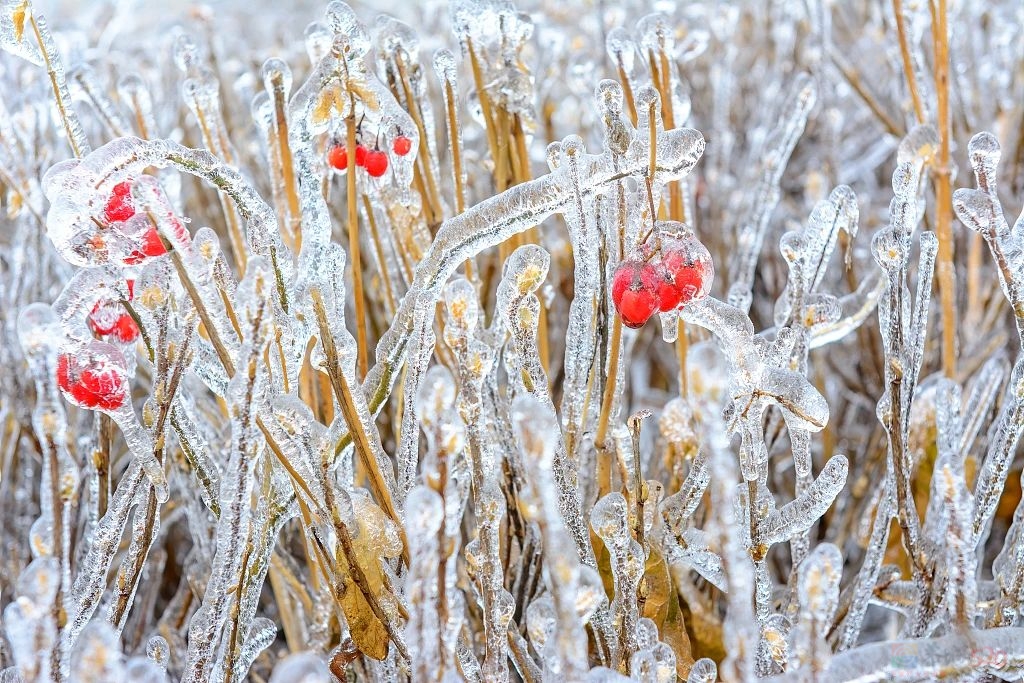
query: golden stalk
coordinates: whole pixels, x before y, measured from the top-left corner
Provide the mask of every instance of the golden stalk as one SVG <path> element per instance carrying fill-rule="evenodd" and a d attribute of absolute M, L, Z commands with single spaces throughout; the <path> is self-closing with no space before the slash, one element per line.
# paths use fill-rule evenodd
<path fill-rule="evenodd" d="M 917 86 L 906 30 L 902 6 L 902 0 L 893 0 L 893 6 L 896 22 L 898 39 L 904 72 L 911 97 L 917 123 L 924 123 L 924 109 Z"/>
<path fill-rule="evenodd" d="M 301 247 L 301 212 L 294 169 L 294 165 L 289 143 L 286 104 L 283 88 L 283 74 L 277 71 L 272 78 L 275 113 L 273 124 L 278 153 L 276 158 L 281 166 L 274 171 L 280 173 L 287 201 L 290 236 L 292 240 L 291 246 L 297 254 Z"/>
<path fill-rule="evenodd" d="M 68 141 L 75 157 L 82 157 L 87 151 L 80 148 L 74 136 L 71 121 L 73 113 L 69 113 L 69 106 L 65 103 L 61 94 L 56 71 L 52 63 L 52 57 L 47 48 L 40 29 L 34 16 L 30 16 L 30 22 L 42 55 L 56 103 Z"/>
<path fill-rule="evenodd" d="M 459 131 L 458 116 L 454 90 L 450 82 L 446 80 L 445 85 L 446 120 L 453 168 L 455 214 L 460 215 L 465 209 L 465 191 L 463 177 L 461 142 Z M 465 263 L 465 275 L 470 281 L 474 280 L 474 258 L 468 258 Z"/>
<path fill-rule="evenodd" d="M 942 368 L 944 375 L 953 379 L 956 375 L 956 336 L 954 246 L 952 228 L 952 200 L 950 158 L 949 79 L 948 15 L 946 0 L 937 0 L 929 3 L 933 22 L 932 28 L 935 65 L 935 77 L 937 96 L 937 114 L 940 143 L 935 178 L 936 216 L 936 233 L 938 240 L 936 272 L 939 288 L 942 323 Z"/>
<path fill-rule="evenodd" d="M 320 292 L 316 289 L 311 289 L 311 296 L 320 332 L 322 345 L 327 361 L 327 372 L 343 415 L 348 425 L 356 451 L 369 476 L 370 485 L 383 510 L 397 525 L 403 544 L 402 556 L 408 566 L 409 562 L 408 543 L 405 532 L 388 487 L 370 444 L 370 438 L 363 426 L 355 406 L 352 390 L 340 368 L 340 362 L 334 340 L 328 325 L 326 311 Z"/>
<path fill-rule="evenodd" d="M 358 230 L 358 215 L 355 161 L 356 138 L 355 103 L 350 94 L 351 110 L 346 121 L 347 181 L 348 236 L 353 282 L 353 295 L 355 306 L 357 337 L 357 371 L 360 378 L 366 375 L 368 368 L 366 318 L 365 302 L 362 275 L 360 244 Z"/>
<path fill-rule="evenodd" d="M 374 213 L 373 207 L 368 196 L 363 192 L 362 197 L 364 210 L 366 214 L 375 253 L 379 266 L 385 294 L 385 300 L 388 307 L 389 313 L 393 315 L 397 307 L 396 300 L 392 289 L 391 278 L 387 272 L 385 256 Z"/>
<path fill-rule="evenodd" d="M 440 196 L 430 162 L 430 152 L 426 130 L 419 109 L 419 104 L 413 94 L 404 63 L 400 56 L 396 54 L 395 61 L 404 95 L 408 106 L 408 111 L 419 132 L 419 145 L 417 160 L 420 165 L 427 192 L 423 197 L 425 208 L 429 208 L 428 217 L 428 223 L 432 227 L 441 222 L 442 214 Z"/>

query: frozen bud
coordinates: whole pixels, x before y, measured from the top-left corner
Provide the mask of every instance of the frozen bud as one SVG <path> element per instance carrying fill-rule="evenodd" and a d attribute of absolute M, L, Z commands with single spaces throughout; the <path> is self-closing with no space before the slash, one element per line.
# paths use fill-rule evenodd
<path fill-rule="evenodd" d="M 576 610 L 582 622 L 586 623 L 590 618 L 601 606 L 607 602 L 607 598 L 602 580 L 596 570 L 586 565 L 580 565 L 577 581 L 577 593 Z"/>
<path fill-rule="evenodd" d="M 897 154 L 897 165 L 901 166 L 905 164 L 918 166 L 928 162 L 934 155 L 939 145 L 939 139 L 938 132 L 932 124 L 922 124 L 914 127 L 900 142 Z"/>
<path fill-rule="evenodd" d="M 728 362 L 719 345 L 713 341 L 705 341 L 691 347 L 688 353 L 687 372 L 687 378 L 689 390 L 692 394 L 704 397 L 714 405 L 718 405 L 724 400 L 728 387 L 730 373 L 728 369 Z"/>
<path fill-rule="evenodd" d="M 798 575 L 798 597 L 803 613 L 820 627 L 830 624 L 838 604 L 843 562 L 841 553 L 837 547 L 830 543 L 824 543 L 817 546 L 811 554 L 800 565 Z"/>
<path fill-rule="evenodd" d="M 333 32 L 324 24 L 320 22 L 312 22 L 306 28 L 304 33 L 307 53 L 312 64 L 316 64 L 330 52 L 333 41 Z"/>
<path fill-rule="evenodd" d="M 783 615 L 773 614 L 767 619 L 762 631 L 762 637 L 759 646 L 759 655 L 770 660 L 780 667 L 784 667 L 788 659 L 789 647 L 787 637 L 790 630 L 790 623 Z"/>
<path fill-rule="evenodd" d="M 504 270 L 506 279 L 511 278 L 515 285 L 518 294 L 522 295 L 533 292 L 538 289 L 547 276 L 550 260 L 548 252 L 538 245 L 528 244 L 516 249 L 506 262 Z"/>
<path fill-rule="evenodd" d="M 637 46 L 625 28 L 618 26 L 608 32 L 606 40 L 606 49 L 616 67 L 620 67 L 627 76 L 632 74 L 634 66 Z"/>
<path fill-rule="evenodd" d="M 425 486 L 416 486 L 409 494 L 406 505 L 407 512 L 405 525 L 407 533 L 410 539 L 423 538 L 434 535 L 438 532 L 442 523 L 444 516 L 442 500 L 437 492 Z"/>
<path fill-rule="evenodd" d="M 438 78 L 441 82 L 454 85 L 457 80 L 457 67 L 454 54 L 448 49 L 443 48 L 436 51 L 433 58 L 433 67 Z"/>
<path fill-rule="evenodd" d="M 514 401 L 512 407 L 512 416 L 517 440 L 525 456 L 534 460 L 541 469 L 550 470 L 554 459 L 555 440 L 550 437 L 560 429 L 540 400 L 529 394 L 521 394 Z"/>
<path fill-rule="evenodd" d="M 282 60 L 277 58 L 270 58 L 264 62 L 262 69 L 262 75 L 265 87 L 268 92 L 272 92 L 276 91 L 281 92 L 286 99 L 292 87 L 292 74 L 290 69 L 286 63 Z"/>
<path fill-rule="evenodd" d="M 125 681 L 124 659 L 120 646 L 120 638 L 111 625 L 103 620 L 92 620 L 79 637 L 71 654 L 71 679 L 83 683 L 106 683 L 117 680 Z"/>
<path fill-rule="evenodd" d="M 170 663 L 170 648 L 165 638 L 157 635 L 152 637 L 147 641 L 146 650 L 146 656 L 165 671 Z"/>
<path fill-rule="evenodd" d="M 911 163 L 905 163 L 897 166 L 892 175 L 892 185 L 894 193 L 898 199 L 913 199 L 917 192 L 920 173 L 918 166 Z"/>
<path fill-rule="evenodd" d="M 656 126 L 660 123 L 661 109 L 661 100 L 659 92 L 652 86 L 647 85 L 639 88 L 636 94 L 636 105 L 639 117 L 639 124 L 642 128 L 649 126 L 649 118 L 653 109 L 653 114 Z"/>
<path fill-rule="evenodd" d="M 376 21 L 377 27 L 377 49 L 379 54 L 387 58 L 392 58 L 396 56 L 406 62 L 417 60 L 420 48 L 419 39 L 415 31 L 408 25 L 392 17 L 385 15 L 379 15 Z"/>
<path fill-rule="evenodd" d="M 175 63 L 182 72 L 186 72 L 200 61 L 199 48 L 191 36 L 183 33 L 176 37 L 172 50 L 172 55 Z"/>
<path fill-rule="evenodd" d="M 555 141 L 548 144 L 546 148 L 546 157 L 549 169 L 553 171 L 561 166 L 562 158 L 562 145 L 560 141 Z"/>
<path fill-rule="evenodd" d="M 449 283 L 446 287 L 444 293 L 444 299 L 450 322 L 456 324 L 464 330 L 471 331 L 476 329 L 479 319 L 479 299 L 475 288 L 466 278 L 458 278 Z"/>
<path fill-rule="evenodd" d="M 344 35 L 347 39 L 347 43 L 353 57 L 359 57 L 368 53 L 372 45 L 371 40 L 364 26 L 358 19 L 350 6 L 339 0 L 332 0 L 325 11 L 325 19 L 328 26 L 337 34 Z"/>
<path fill-rule="evenodd" d="M 674 49 L 674 37 L 669 18 L 660 13 L 654 13 L 641 18 L 637 24 L 637 31 L 641 37 L 641 45 L 645 51 L 664 52 L 670 56 Z"/>
<path fill-rule="evenodd" d="M 718 679 L 717 667 L 714 661 L 708 658 L 701 658 L 694 662 L 687 679 L 687 683 L 715 683 Z"/>
<path fill-rule="evenodd" d="M 28 356 L 35 356 L 44 354 L 57 347 L 63 339 L 63 335 L 60 322 L 50 306 L 42 303 L 34 303 L 24 308 L 18 316 L 17 330 L 20 343 L 23 350 Z"/>
<path fill-rule="evenodd" d="M 456 394 L 456 388 L 450 372 L 442 366 L 436 364 L 427 372 L 417 393 L 417 399 L 422 421 L 427 425 L 435 424 L 441 419 L 443 414 L 452 409 Z"/>
<path fill-rule="evenodd" d="M 547 596 L 531 601 L 527 608 L 526 619 L 527 631 L 531 641 L 538 652 L 542 653 L 549 637 L 554 633 L 556 626 L 555 608 L 551 598 Z"/>
<path fill-rule="evenodd" d="M 611 492 L 596 502 L 592 510 L 590 519 L 592 528 L 597 535 L 609 545 L 619 545 L 628 533 L 628 518 L 627 501 L 621 493 Z"/>
<path fill-rule="evenodd" d="M 872 240 L 872 249 L 876 262 L 887 271 L 892 271 L 899 268 L 906 262 L 907 256 L 906 248 L 903 242 L 892 230 L 884 229 L 875 234 Z"/>
<path fill-rule="evenodd" d="M 995 207 L 992 197 L 982 190 L 966 188 L 960 188 L 953 192 L 953 207 L 959 219 L 968 227 L 988 237 L 994 236 L 996 227 L 993 219 L 995 215 Z"/>
<path fill-rule="evenodd" d="M 654 621 L 648 618 L 641 618 L 636 625 L 636 644 L 638 648 L 643 649 L 653 648 L 659 641 L 659 634 L 657 626 Z"/>
<path fill-rule="evenodd" d="M 132 657 L 125 663 L 123 683 L 167 683 L 168 678 L 165 670 L 149 659 L 141 657 Z"/>
<path fill-rule="evenodd" d="M 968 146 L 968 153 L 971 165 L 974 170 L 980 187 L 984 190 L 994 192 L 995 188 L 996 171 L 1001 155 L 1001 149 L 998 140 L 993 134 L 986 132 L 981 132 L 972 137 Z"/>

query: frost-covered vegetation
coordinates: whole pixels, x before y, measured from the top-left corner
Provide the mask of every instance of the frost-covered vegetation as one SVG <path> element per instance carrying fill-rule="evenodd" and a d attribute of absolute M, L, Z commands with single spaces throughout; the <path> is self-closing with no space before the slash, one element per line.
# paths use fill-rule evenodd
<path fill-rule="evenodd" d="M 309 16 L 304 35 L 290 3 L 222 3 L 177 14 L 160 3 L 93 2 L 46 19 L 29 0 L 0 0 L 0 682 L 305 681 L 840 681 L 1019 680 L 1024 670 L 1024 523 L 1018 443 L 1024 424 L 1024 218 L 1008 218 L 1024 201 L 1024 13 L 1019 2 L 627 2 L 464 0 L 398 4 L 395 18 L 335 1 Z"/>

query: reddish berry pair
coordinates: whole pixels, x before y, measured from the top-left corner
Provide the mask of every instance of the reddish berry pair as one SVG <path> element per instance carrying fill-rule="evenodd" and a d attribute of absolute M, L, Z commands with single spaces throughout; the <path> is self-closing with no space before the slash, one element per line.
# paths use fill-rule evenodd
<path fill-rule="evenodd" d="M 114 186 L 104 209 L 104 219 L 109 224 L 123 223 L 133 218 L 136 213 L 133 199 L 131 193 L 131 181 L 122 181 Z M 150 257 L 160 256 L 168 253 L 154 225 L 150 225 L 147 230 L 142 234 L 142 245 L 123 260 L 127 265 L 135 265 Z"/>
<path fill-rule="evenodd" d="M 87 319 L 87 323 L 91 331 L 99 337 L 107 339 L 114 339 L 122 343 L 128 344 L 133 342 L 139 337 L 139 330 L 134 320 L 126 311 L 120 302 L 111 300 L 99 300 L 95 304 Z M 134 280 L 130 279 L 126 281 L 130 301 L 133 297 Z"/>
<path fill-rule="evenodd" d="M 128 402 L 128 384 L 124 358 L 116 348 L 109 344 L 96 341 L 72 352 L 63 352 L 58 357 L 56 375 L 58 385 L 67 399 L 79 407 L 109 411 L 117 410 Z"/>
<path fill-rule="evenodd" d="M 612 301 L 624 325 L 633 328 L 641 327 L 657 312 L 668 312 L 705 297 L 709 291 L 714 274 L 714 267 L 709 252 L 700 242 L 693 238 L 662 240 L 660 254 L 649 260 L 631 259 L 623 261 L 614 272 L 612 286 Z"/>

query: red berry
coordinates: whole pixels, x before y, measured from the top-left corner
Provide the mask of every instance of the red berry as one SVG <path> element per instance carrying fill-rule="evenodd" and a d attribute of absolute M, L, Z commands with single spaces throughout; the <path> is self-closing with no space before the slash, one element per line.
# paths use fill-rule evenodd
<path fill-rule="evenodd" d="M 328 163 L 334 168 L 338 170 L 345 170 L 348 166 L 348 161 L 347 150 L 345 146 L 339 144 L 331 147 L 328 152 Z"/>
<path fill-rule="evenodd" d="M 112 335 L 121 342 L 126 344 L 134 342 L 138 337 L 140 333 L 139 329 L 135 322 L 128 313 L 123 313 L 118 318 Z"/>
<path fill-rule="evenodd" d="M 128 399 L 127 383 L 123 365 L 118 365 L 118 359 L 123 363 L 123 358 L 116 348 L 103 342 L 93 342 L 73 353 L 64 352 L 58 356 L 56 375 L 58 385 L 66 397 L 77 406 L 91 409 L 114 410 L 124 405 Z"/>
<path fill-rule="evenodd" d="M 160 256 L 168 252 L 160 237 L 158 232 L 154 226 L 150 226 L 143 236 L 143 243 L 140 249 L 134 251 L 123 261 L 129 265 L 135 265 L 141 262 L 146 258 Z"/>
<path fill-rule="evenodd" d="M 135 214 L 135 210 L 133 201 L 131 195 L 131 185 L 129 181 L 124 181 L 115 185 L 112 190 L 112 193 L 105 206 L 104 217 L 107 223 L 121 222 L 131 219 Z"/>
<path fill-rule="evenodd" d="M 123 343 L 132 343 L 138 338 L 140 332 L 135 322 L 124 309 L 120 302 L 111 300 L 98 300 L 87 318 L 87 326 L 97 335 L 103 337 L 112 337 Z M 133 300 L 134 280 L 128 278 L 126 282 L 129 300 Z"/>
<path fill-rule="evenodd" d="M 360 144 L 356 146 L 355 153 L 355 161 L 357 166 L 365 166 L 368 151 L 366 147 Z"/>
<path fill-rule="evenodd" d="M 136 324 L 129 314 L 125 312 L 119 302 L 97 302 L 87 320 L 88 326 L 96 335 L 106 338 L 113 338 L 123 343 L 132 343 L 139 337 L 139 330 Z"/>
<path fill-rule="evenodd" d="M 688 239 L 663 245 L 661 258 L 657 265 L 659 276 L 658 286 L 659 310 L 665 312 L 678 308 L 696 299 L 700 299 L 707 295 L 713 277 L 714 269 L 709 252 L 701 243 L 694 239 Z"/>
<path fill-rule="evenodd" d="M 410 152 L 412 148 L 412 141 L 407 137 L 403 135 L 398 135 L 393 142 L 393 151 L 400 156 L 404 156 Z"/>
<path fill-rule="evenodd" d="M 102 300 L 96 302 L 91 311 L 87 319 L 87 323 L 91 331 L 98 335 L 102 336 L 110 334 L 116 326 L 116 314 L 113 313 L 114 303 Z"/>
<path fill-rule="evenodd" d="M 364 165 L 368 174 L 373 177 L 380 177 L 384 175 L 388 166 L 388 160 L 387 156 L 383 151 L 373 150 L 367 153 Z"/>
<path fill-rule="evenodd" d="M 641 328 L 658 308 L 658 273 L 651 263 L 635 260 L 628 260 L 621 263 L 614 273 L 612 285 L 612 297 L 613 303 L 623 323 L 630 328 Z"/>

